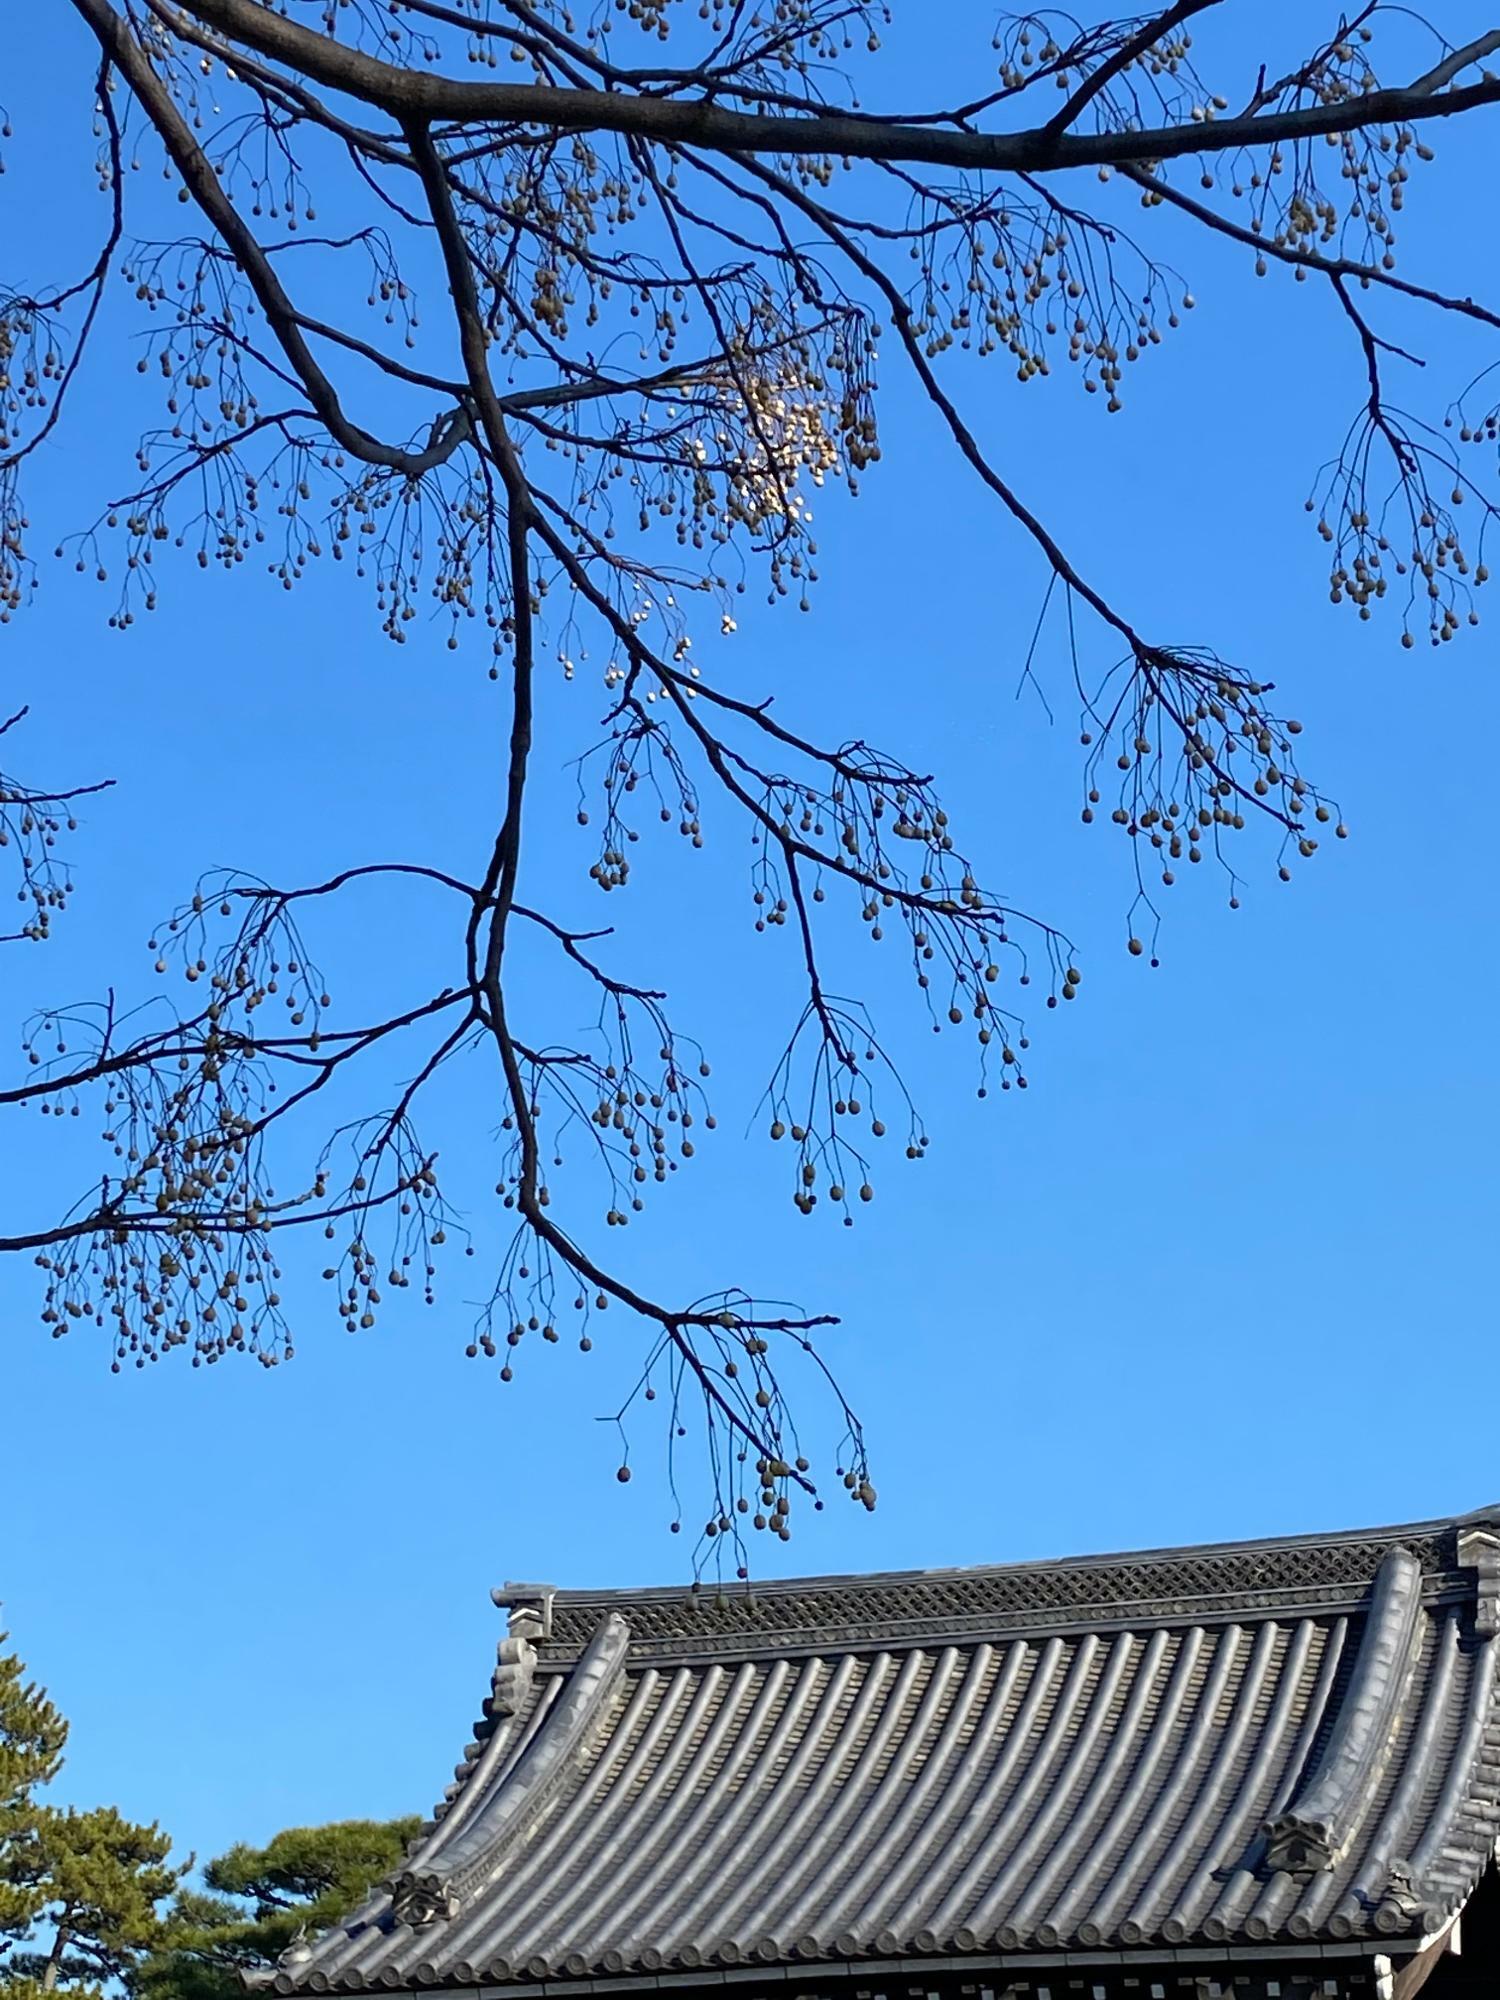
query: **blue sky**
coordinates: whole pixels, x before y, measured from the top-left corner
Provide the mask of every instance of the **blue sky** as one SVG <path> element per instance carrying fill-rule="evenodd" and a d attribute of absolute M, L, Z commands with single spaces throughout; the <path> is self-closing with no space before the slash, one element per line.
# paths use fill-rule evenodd
<path fill-rule="evenodd" d="M 681 1292 L 733 1278 L 844 1316 L 827 1349 L 872 1436 L 879 1511 L 832 1506 L 764 1567 L 810 1571 L 967 1563 L 1358 1524 L 1462 1510 L 1497 1496 L 1495 1302 L 1494 836 L 1486 746 L 1500 725 L 1492 624 L 1435 654 L 1327 604 L 1326 565 L 1301 501 L 1359 401 L 1362 367 L 1346 327 L 1313 288 L 1255 281 L 1238 254 L 1164 230 L 1200 305 L 1130 379 L 1124 414 L 1109 420 L 1064 369 L 1023 391 L 1002 366 L 954 371 L 975 427 L 1085 568 L 1152 632 L 1264 664 L 1305 726 L 1305 762 L 1341 799 L 1355 835 L 1279 885 L 1269 848 L 1247 849 L 1240 911 L 1209 872 L 1176 890 L 1156 971 L 1125 953 L 1129 855 L 1112 829 L 1079 825 L 1076 732 L 1063 699 L 1055 726 L 1016 683 L 1042 589 L 1038 570 L 887 362 L 884 463 L 858 503 L 824 502 L 815 610 L 746 615 L 736 671 L 813 728 L 860 733 L 942 773 L 950 811 L 992 884 L 1071 931 L 1086 974 L 1081 1000 L 1036 1025 L 1030 1091 L 977 1103 L 966 1048 L 933 1038 L 897 986 L 870 975 L 934 1136 L 927 1163 L 889 1170 L 857 1230 L 795 1215 L 777 1158 L 745 1129 L 796 1002 L 787 940 L 751 937 L 743 844 L 728 828 L 689 866 L 673 847 L 643 864 L 622 918 L 621 963 L 668 986 L 717 1058 L 720 1132 L 621 1248 L 639 1278 Z M 588 1357 L 560 1346 L 506 1387 L 464 1355 L 471 1292 L 452 1268 L 432 1312 L 413 1306 L 351 1340 L 305 1284 L 294 1366 L 111 1374 L 102 1343 L 46 1338 L 30 1268 L 0 1268 L 4 1515 L 0 1594 L 14 1639 L 74 1722 L 67 1789 L 161 1821 L 201 1855 L 298 1821 L 426 1809 L 467 1735 L 500 1631 L 487 1589 L 506 1576 L 602 1585 L 685 1576 L 654 1434 L 636 1428 L 632 1485 L 617 1486 L 613 1410 L 639 1351 L 618 1324 Z M 79 894 L 52 945 L 3 960 L 6 1022 L 43 1001 L 149 986 L 149 929 L 207 863 L 308 878 L 384 851 L 463 860 L 483 834 L 502 716 L 479 655 L 382 641 L 370 603 L 339 575 L 287 596 L 265 578 L 177 575 L 156 614 L 122 638 L 105 629 L 110 597 L 58 567 L 0 642 L 0 705 L 34 704 L 10 761 L 38 777 L 118 777 L 75 841 Z M 29 10 L 6 100 L 18 128 L 2 198 L 8 275 L 46 277 L 92 212 L 83 41 L 61 8 Z M 1448 135 L 1410 193 L 1403 268 L 1458 291 L 1484 286 L 1494 120 Z M 564 763 L 586 739 L 598 698 L 580 683 L 547 688 L 530 835 L 534 890 L 595 921 Z M 130 399 L 97 368 L 29 494 L 42 546 L 79 522 L 128 462 Z M 330 918 L 324 949 L 359 993 L 390 995 L 442 940 L 432 914 L 375 898 Z M 79 1184 L 39 1121 L 0 1133 L 0 1216 L 19 1226 Z M 1387 325 L 1431 364 L 1408 395 L 1438 409 L 1484 353 L 1451 326 L 1393 314 Z M 936 70 L 909 11 L 891 57 L 909 95 Z M 485 1171 L 486 1123 L 469 1115 L 444 1139 L 460 1170 Z M 989 9 L 953 6 L 952 48 L 988 46 Z M 526 997 L 565 1031 L 572 997 L 536 984 Z M 1243 83 L 1254 53 L 1224 29 L 1225 74 Z M 1287 42 L 1304 8 L 1254 9 Z"/>

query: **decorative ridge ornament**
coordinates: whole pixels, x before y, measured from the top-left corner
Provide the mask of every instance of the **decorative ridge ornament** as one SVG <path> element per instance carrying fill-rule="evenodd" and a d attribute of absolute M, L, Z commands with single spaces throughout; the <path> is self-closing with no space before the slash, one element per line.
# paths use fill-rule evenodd
<path fill-rule="evenodd" d="M 535 1648 L 527 1638 L 511 1636 L 500 1641 L 497 1650 L 497 1666 L 492 1677 L 489 1713 L 491 1719 L 500 1716 L 514 1716 L 523 1707 L 531 1686 L 537 1658 Z"/>
<path fill-rule="evenodd" d="M 1500 1534 L 1492 1525 L 1477 1525 L 1460 1527 L 1457 1539 L 1458 1565 L 1477 1572 L 1475 1630 L 1482 1635 L 1491 1636 L 1500 1630 Z"/>
<path fill-rule="evenodd" d="M 418 1928 L 449 1919 L 457 1914 L 459 1901 L 452 1884 L 435 1872 L 404 1871 L 391 1882 L 392 1916 L 397 1924 Z"/>
<path fill-rule="evenodd" d="M 508 1628 L 512 1638 L 537 1643 L 548 1641 L 552 1633 L 552 1606 L 558 1593 L 554 1585 L 507 1582 L 491 1591 L 491 1599 L 495 1606 L 509 1610 Z"/>

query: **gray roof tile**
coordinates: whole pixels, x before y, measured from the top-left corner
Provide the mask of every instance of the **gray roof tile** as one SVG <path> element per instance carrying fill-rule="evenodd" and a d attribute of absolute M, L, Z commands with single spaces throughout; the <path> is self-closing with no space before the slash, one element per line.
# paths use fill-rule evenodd
<path fill-rule="evenodd" d="M 526 1982 L 900 1958 L 1282 1946 L 1288 1953 L 1360 1939 L 1386 1951 L 1417 1943 L 1461 1908 L 1493 1848 L 1500 1812 L 1494 1516 L 1396 1530 L 996 1569 L 805 1581 L 723 1599 L 680 1592 L 497 1592 L 514 1609 L 484 1718 L 447 1802 L 391 1887 L 276 1976 L 281 1992 Z"/>

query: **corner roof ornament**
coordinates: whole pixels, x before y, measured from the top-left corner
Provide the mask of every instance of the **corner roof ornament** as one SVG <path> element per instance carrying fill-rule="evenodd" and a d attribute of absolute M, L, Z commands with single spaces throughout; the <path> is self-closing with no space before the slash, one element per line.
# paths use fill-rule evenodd
<path fill-rule="evenodd" d="M 1477 1633 L 1488 1636 L 1500 1632 L 1500 1531 L 1495 1526 L 1476 1524 L 1460 1526 L 1457 1537 L 1457 1560 L 1461 1568 L 1474 1570 L 1477 1574 L 1475 1625 Z"/>
<path fill-rule="evenodd" d="M 551 1585 L 508 1581 L 490 1592 L 494 1604 L 509 1611 L 508 1628 L 511 1638 L 535 1644 L 547 1641 L 552 1636 L 552 1610 L 557 1588 Z"/>

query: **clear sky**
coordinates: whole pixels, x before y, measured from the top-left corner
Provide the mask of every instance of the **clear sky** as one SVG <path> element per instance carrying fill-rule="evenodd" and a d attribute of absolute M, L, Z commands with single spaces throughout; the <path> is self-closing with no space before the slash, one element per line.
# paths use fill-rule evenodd
<path fill-rule="evenodd" d="M 969 1059 L 871 974 L 934 1134 L 926 1164 L 890 1171 L 857 1230 L 795 1215 L 779 1160 L 745 1131 L 796 1000 L 788 941 L 750 936 L 743 845 L 727 830 L 689 868 L 674 850 L 639 868 L 622 962 L 672 988 L 718 1057 L 720 1132 L 623 1245 L 631 1271 L 676 1292 L 733 1278 L 844 1315 L 828 1349 L 871 1433 L 879 1511 L 833 1506 L 762 1564 L 788 1572 L 955 1564 L 1344 1526 L 1457 1511 L 1500 1496 L 1495 1446 L 1496 959 L 1491 751 L 1500 723 L 1493 621 L 1436 654 L 1328 605 L 1325 558 L 1301 502 L 1360 400 L 1363 364 L 1330 301 L 1163 227 L 1200 305 L 1130 381 L 1124 414 L 1109 420 L 1066 370 L 1022 391 L 1003 365 L 957 372 L 975 428 L 1085 566 L 1152 632 L 1264 664 L 1305 726 L 1305 763 L 1339 795 L 1354 833 L 1282 887 L 1268 847 L 1247 848 L 1241 910 L 1206 868 L 1175 892 L 1157 971 L 1125 954 L 1129 855 L 1113 829 L 1079 825 L 1076 727 L 1016 688 L 1042 585 L 1038 571 L 887 362 L 884 463 L 858 503 L 825 502 L 815 610 L 747 616 L 737 672 L 815 728 L 862 734 L 942 773 L 951 811 L 992 884 L 1070 929 L 1087 973 L 1080 1001 L 1037 1025 L 1029 1092 L 975 1102 Z M 110 1374 L 102 1338 L 47 1339 L 29 1266 L 0 1269 L 0 1594 L 14 1639 L 73 1721 L 68 1791 L 159 1819 L 200 1856 L 295 1822 L 425 1809 L 440 1790 L 484 1693 L 501 1622 L 486 1593 L 506 1576 L 593 1585 L 686 1578 L 653 1434 L 636 1430 L 634 1482 L 619 1488 L 610 1425 L 636 1351 L 620 1325 L 586 1357 L 565 1346 L 535 1357 L 510 1388 L 464 1356 L 472 1296 L 453 1268 L 432 1312 L 413 1305 L 351 1340 L 306 1285 L 294 1365 Z M 302 878 L 386 852 L 469 860 L 493 791 L 502 714 L 478 654 L 448 655 L 434 632 L 397 652 L 347 578 L 322 575 L 291 597 L 263 577 L 176 575 L 159 611 L 123 638 L 105 630 L 112 599 L 59 565 L 0 639 L 0 705 L 35 709 L 9 758 L 38 778 L 118 776 L 75 842 L 79 894 L 54 943 L 0 964 L 6 1022 L 39 1002 L 148 985 L 147 934 L 205 863 Z M 0 196 L 6 282 L 56 276 L 97 200 L 88 170 L 89 56 L 65 6 L 27 7 L 7 35 L 6 103 L 18 129 Z M 1402 241 L 1408 273 L 1464 292 L 1492 277 L 1494 114 L 1416 177 Z M 126 480 L 131 406 L 118 369 L 96 370 L 29 496 L 44 548 Z M 547 688 L 530 838 L 537 891 L 594 922 L 565 771 L 597 695 L 581 683 Z M 322 945 L 350 988 L 383 996 L 438 942 L 431 919 L 383 899 L 332 916 Z M 914 102 L 949 49 L 988 49 L 989 7 L 904 3 L 889 70 Z M 39 1120 L 0 1130 L 0 1219 L 20 1227 L 80 1185 Z M 1401 313 L 1386 324 L 1431 363 L 1405 395 L 1438 410 L 1485 353 L 1450 327 Z M 1243 90 L 1262 51 L 1243 36 L 1269 21 L 1282 56 L 1308 19 L 1303 4 L 1230 9 L 1223 72 Z M 483 1177 L 486 1120 L 469 1111 L 444 1144 Z"/>

